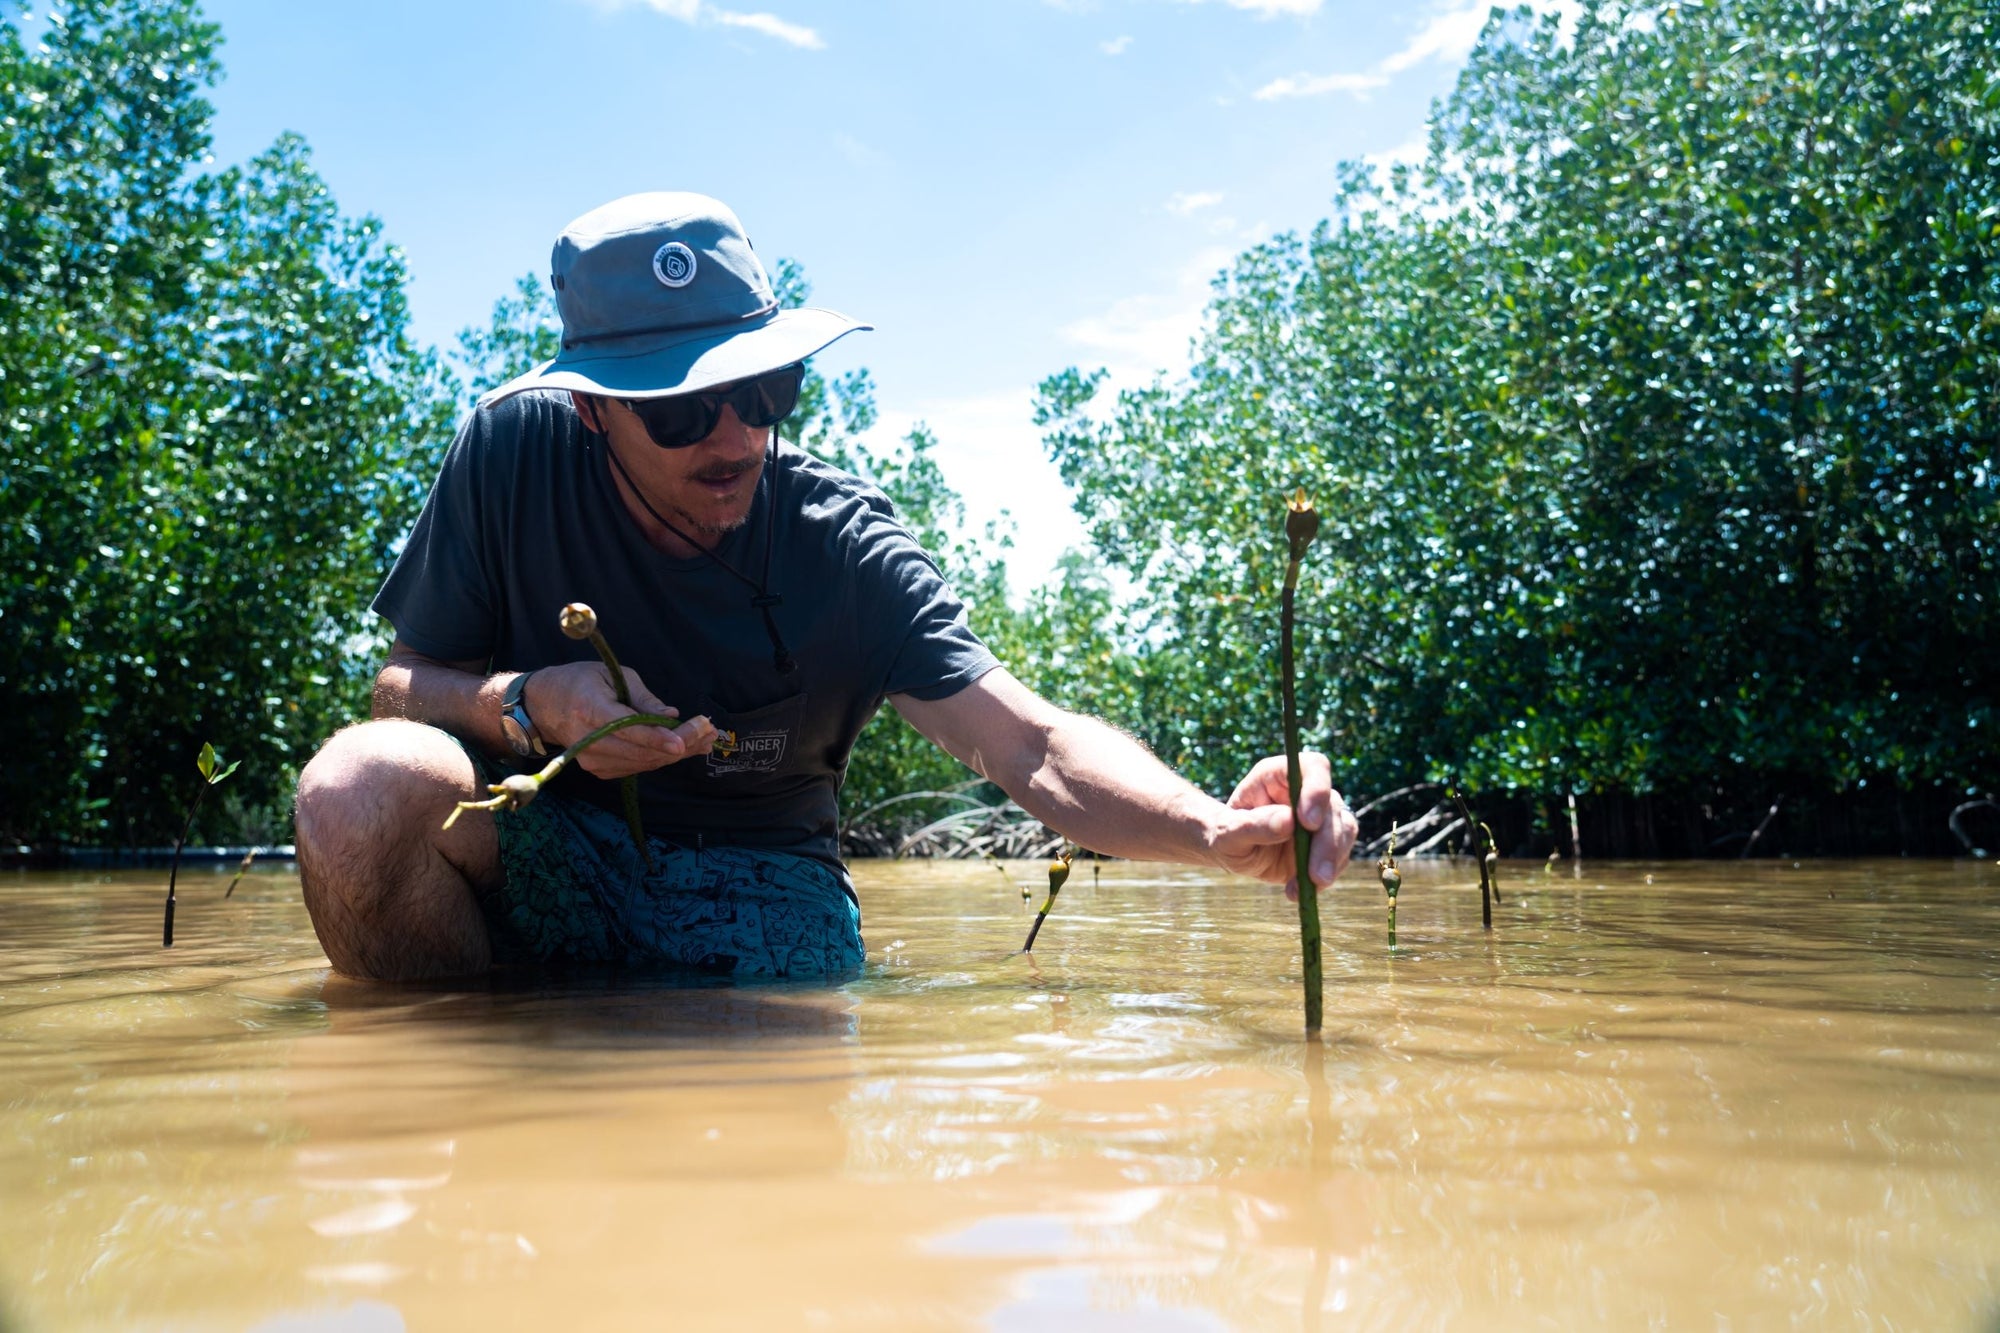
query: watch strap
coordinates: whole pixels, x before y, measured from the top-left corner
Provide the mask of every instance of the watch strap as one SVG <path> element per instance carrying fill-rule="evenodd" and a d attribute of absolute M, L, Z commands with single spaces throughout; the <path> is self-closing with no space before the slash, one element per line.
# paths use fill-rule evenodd
<path fill-rule="evenodd" d="M 502 707 L 503 730 L 512 748 L 523 757 L 545 755 L 547 751 L 542 737 L 525 705 L 525 688 L 534 671 L 528 671 L 518 675 L 511 681 L 503 694 Z"/>

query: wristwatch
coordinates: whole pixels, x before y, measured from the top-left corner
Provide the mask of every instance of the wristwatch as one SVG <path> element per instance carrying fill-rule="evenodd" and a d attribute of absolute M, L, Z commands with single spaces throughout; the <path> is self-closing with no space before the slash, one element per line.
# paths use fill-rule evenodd
<path fill-rule="evenodd" d="M 541 756 L 547 753 L 542 737 L 527 710 L 524 700 L 525 687 L 533 671 L 515 676 L 503 695 L 501 726 L 507 742 L 515 753 L 524 758 Z"/>

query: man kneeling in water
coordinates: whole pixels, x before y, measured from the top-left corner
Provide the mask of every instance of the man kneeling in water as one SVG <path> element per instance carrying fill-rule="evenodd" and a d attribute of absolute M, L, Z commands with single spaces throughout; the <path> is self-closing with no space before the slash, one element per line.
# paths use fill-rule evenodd
<path fill-rule="evenodd" d="M 863 963 L 858 902 L 837 848 L 837 790 L 856 736 L 886 699 L 916 728 L 1072 841 L 1107 854 L 1215 866 L 1277 883 L 1292 875 L 1291 822 L 1283 759 L 1260 761 L 1225 804 L 1203 794 L 1118 730 L 1046 703 L 1007 672 L 967 626 L 962 605 L 879 490 L 776 438 L 797 400 L 805 358 L 863 325 L 827 309 L 782 309 L 733 212 L 700 194 L 658 193 L 623 197 L 576 220 L 556 241 L 551 276 L 564 331 L 559 356 L 488 394 L 462 424 L 407 544 L 373 606 L 397 631 L 375 689 L 375 720 L 336 733 L 300 776 L 296 832 L 305 902 L 337 971 L 385 980 L 468 974 L 506 963 L 661 963 L 743 978 L 844 976 Z M 633 710 L 688 719 L 671 728 L 634 725 L 590 748 L 530 806 L 443 825 L 454 805 Z M 1301 818 L 1313 831 L 1314 885 L 1329 884 L 1347 864 L 1357 828 L 1317 755 L 1307 756 Z M 591 647 L 560 632 L 558 609 L 579 600 L 597 609 L 624 665 L 633 706 L 621 704 Z M 622 818 L 619 779 L 638 774 L 648 846 L 642 853 Z"/>

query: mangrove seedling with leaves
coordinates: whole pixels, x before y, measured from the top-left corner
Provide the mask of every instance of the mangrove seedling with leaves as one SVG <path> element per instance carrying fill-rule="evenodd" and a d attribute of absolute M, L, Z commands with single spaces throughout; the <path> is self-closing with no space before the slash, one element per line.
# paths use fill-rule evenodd
<path fill-rule="evenodd" d="M 204 742 L 197 758 L 197 767 L 202 778 L 176 841 L 170 865 L 169 888 L 164 910 L 163 947 L 172 948 L 176 897 L 176 888 L 178 865 L 184 845 L 207 791 L 233 774 L 240 765 L 241 760 L 224 765 L 212 744 Z"/>

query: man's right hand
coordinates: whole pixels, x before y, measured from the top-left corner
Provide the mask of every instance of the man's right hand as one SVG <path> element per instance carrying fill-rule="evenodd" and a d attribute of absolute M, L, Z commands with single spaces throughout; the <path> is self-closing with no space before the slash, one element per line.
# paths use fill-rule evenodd
<path fill-rule="evenodd" d="M 654 696 L 631 668 L 622 669 L 634 707 L 620 704 L 602 663 L 576 662 L 535 670 L 523 693 L 523 702 L 552 754 L 607 723 L 636 711 L 679 718 L 679 711 Z M 573 763 L 599 779 L 613 780 L 655 769 L 710 750 L 716 733 L 708 717 L 697 716 L 671 728 L 640 726 L 626 727 L 590 745 Z"/>

